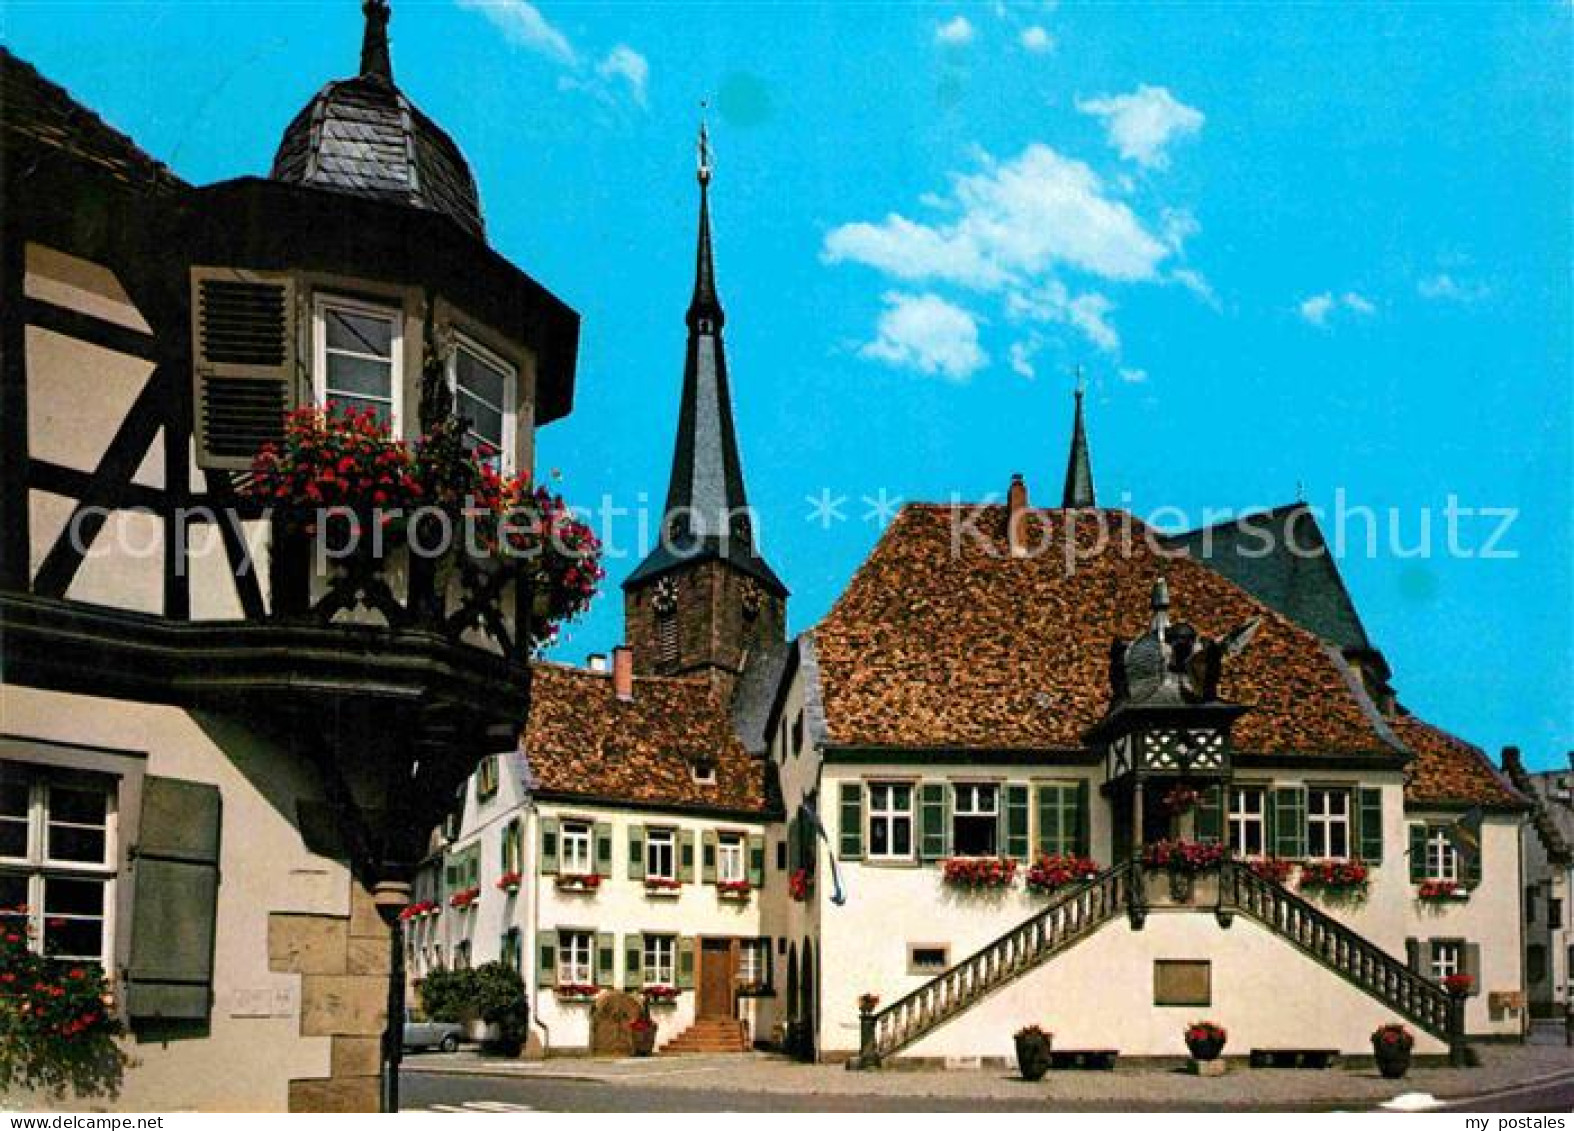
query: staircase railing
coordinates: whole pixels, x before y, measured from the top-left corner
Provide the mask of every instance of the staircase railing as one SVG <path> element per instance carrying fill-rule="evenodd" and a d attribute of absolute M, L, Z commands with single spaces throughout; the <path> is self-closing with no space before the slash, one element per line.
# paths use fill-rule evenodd
<path fill-rule="evenodd" d="M 1417 1027 L 1449 1043 L 1453 1059 L 1463 1061 L 1463 998 L 1421 975 L 1338 920 L 1282 886 L 1257 875 L 1247 866 L 1230 860 L 1223 865 L 1220 875 L 1220 906 L 1235 908 L 1277 933 L 1305 953 L 1414 1023 Z"/>
<path fill-rule="evenodd" d="M 1126 912 L 1140 878 L 1131 862 L 1125 862 L 1056 897 L 1045 907 L 965 959 L 879 1012 L 863 1015 L 859 1067 L 876 1068 L 883 1059 L 908 1046 L 986 996 L 1089 935 L 1110 920 Z"/>

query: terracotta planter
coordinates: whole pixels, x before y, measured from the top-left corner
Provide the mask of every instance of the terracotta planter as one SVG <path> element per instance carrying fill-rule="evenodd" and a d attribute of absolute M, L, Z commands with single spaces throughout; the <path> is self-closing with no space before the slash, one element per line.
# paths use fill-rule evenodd
<path fill-rule="evenodd" d="M 1207 1040 L 1187 1041 L 1187 1046 L 1191 1056 L 1195 1061 L 1204 1062 L 1216 1060 L 1220 1056 L 1225 1045 L 1225 1039 L 1212 1038 Z"/>
<path fill-rule="evenodd" d="M 658 1027 L 653 1024 L 648 1028 L 632 1030 L 633 1044 L 633 1054 L 638 1057 L 649 1057 L 654 1053 L 658 1032 Z"/>
<path fill-rule="evenodd" d="M 1373 1040 L 1374 1058 L 1380 1073 L 1384 1079 L 1401 1079 L 1408 1073 L 1411 1061 L 1411 1049 L 1395 1044 Z"/>
<path fill-rule="evenodd" d="M 1020 1073 L 1025 1080 L 1032 1081 L 1040 1080 L 1050 1068 L 1052 1041 L 1049 1037 L 1036 1034 L 1020 1034 L 1015 1037 L 1015 1050 Z"/>

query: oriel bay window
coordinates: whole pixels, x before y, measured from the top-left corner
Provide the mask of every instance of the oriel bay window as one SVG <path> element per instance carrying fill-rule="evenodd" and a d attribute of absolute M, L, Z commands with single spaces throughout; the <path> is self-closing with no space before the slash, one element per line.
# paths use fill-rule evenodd
<path fill-rule="evenodd" d="M 998 854 L 999 791 L 997 785 L 990 783 L 957 783 L 953 787 L 951 853 L 960 856 L 991 856 Z"/>
<path fill-rule="evenodd" d="M 401 313 L 397 307 L 382 306 L 351 299 L 318 295 L 314 308 L 315 350 L 314 385 L 318 402 L 328 408 L 349 411 L 372 410 L 380 420 L 395 426 L 399 418 L 402 365 Z"/>
<path fill-rule="evenodd" d="M 906 783 L 890 783 L 874 782 L 868 786 L 869 810 L 869 829 L 868 854 L 871 859 L 910 860 L 913 852 L 913 786 Z"/>

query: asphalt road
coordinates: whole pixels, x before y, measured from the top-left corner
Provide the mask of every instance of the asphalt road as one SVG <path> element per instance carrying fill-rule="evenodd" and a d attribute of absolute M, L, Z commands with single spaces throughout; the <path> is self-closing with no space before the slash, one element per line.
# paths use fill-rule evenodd
<path fill-rule="evenodd" d="M 687 1089 L 556 1079 L 520 1079 L 474 1076 L 448 1076 L 406 1071 L 402 1081 L 402 1106 L 407 1110 L 459 1111 L 476 1113 L 522 1111 L 591 1112 L 925 1112 L 985 1112 L 1189 1110 L 1166 1107 L 1128 1107 L 1108 1104 L 1050 1105 L 1040 1099 L 1028 1100 L 861 1095 L 808 1095 L 744 1092 L 722 1089 Z M 1574 1110 L 1574 1076 L 1550 1084 L 1534 1085 L 1439 1109 L 1448 1112 L 1568 1113 Z M 1285 1107 L 1277 1110 L 1349 1110 L 1349 1104 L 1320 1107 Z M 1276 1110 L 1251 1107 L 1248 1100 L 1241 1110 Z M 1217 1108 L 1200 1107 L 1190 1110 L 1211 1111 Z"/>

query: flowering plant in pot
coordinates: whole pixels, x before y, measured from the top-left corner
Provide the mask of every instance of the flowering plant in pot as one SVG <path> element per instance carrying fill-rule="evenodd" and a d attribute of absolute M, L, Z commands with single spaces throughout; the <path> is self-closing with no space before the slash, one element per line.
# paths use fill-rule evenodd
<path fill-rule="evenodd" d="M 1025 1080 L 1036 1081 L 1042 1078 L 1050 1068 L 1053 1034 L 1033 1023 L 1017 1031 L 1014 1036 L 1015 1048 L 1019 1071 Z"/>
<path fill-rule="evenodd" d="M 657 1035 L 658 1025 L 647 1012 L 631 1020 L 629 1028 L 633 1038 L 633 1051 L 635 1056 L 648 1057 L 654 1052 Z"/>
<path fill-rule="evenodd" d="M 1147 867 L 1161 868 L 1170 872 L 1193 875 L 1218 868 L 1224 859 L 1225 850 L 1223 845 L 1209 841 L 1189 841 L 1181 839 L 1163 839 L 1144 846 L 1143 862 Z"/>
<path fill-rule="evenodd" d="M 1380 1027 L 1370 1036 L 1375 1060 L 1382 1076 L 1388 1079 L 1398 1079 L 1406 1074 L 1410 1066 L 1414 1037 L 1405 1026 L 1391 1022 Z"/>
<path fill-rule="evenodd" d="M 1247 865 L 1253 873 L 1260 878 L 1282 886 L 1286 884 L 1294 872 L 1295 862 L 1274 856 L 1251 859 Z"/>
<path fill-rule="evenodd" d="M 1165 813 L 1177 816 L 1190 812 L 1201 802 L 1202 796 L 1201 791 L 1189 786 L 1175 785 L 1162 797 L 1161 805 Z"/>
<path fill-rule="evenodd" d="M 806 902 L 812 890 L 812 878 L 806 868 L 798 868 L 789 876 L 788 889 L 790 899 L 796 902 Z"/>
<path fill-rule="evenodd" d="M 1049 894 L 1068 886 L 1084 882 L 1096 876 L 1100 870 L 1099 865 L 1090 858 L 1073 854 L 1055 855 L 1044 854 L 1035 860 L 1026 873 L 1025 884 L 1028 890 L 1044 894 Z"/>
<path fill-rule="evenodd" d="M 880 999 L 878 995 L 871 993 L 860 994 L 857 1000 L 858 1009 L 861 1014 L 866 1014 L 873 1013 L 879 1003 Z"/>
<path fill-rule="evenodd" d="M 1364 862 L 1358 859 L 1307 861 L 1301 865 L 1298 887 L 1304 891 L 1320 894 L 1335 899 L 1361 899 L 1367 894 L 1370 872 Z"/>
<path fill-rule="evenodd" d="M 449 898 L 449 905 L 456 909 L 465 909 L 476 903 L 480 896 L 480 888 L 476 885 L 456 892 Z"/>
<path fill-rule="evenodd" d="M 398 918 L 402 921 L 406 922 L 424 917 L 430 914 L 435 914 L 438 910 L 437 905 L 431 901 L 419 901 L 407 905 L 399 914 Z"/>
<path fill-rule="evenodd" d="M 1017 870 L 1017 860 L 1005 857 L 954 857 L 944 861 L 942 874 L 945 884 L 971 890 L 984 890 L 1008 887 L 1012 884 Z"/>
<path fill-rule="evenodd" d="M 1220 1056 L 1227 1040 L 1227 1033 L 1224 1028 L 1210 1021 L 1193 1022 L 1185 1031 L 1184 1038 L 1189 1052 L 1193 1059 L 1202 1062 L 1215 1060 Z"/>
<path fill-rule="evenodd" d="M 1468 996 L 1474 987 L 1474 979 L 1470 974 L 1458 973 L 1445 976 L 1441 981 L 1445 990 L 1457 997 Z"/>
<path fill-rule="evenodd" d="M 496 886 L 500 889 L 510 894 L 517 893 L 522 883 L 522 874 L 518 871 L 510 871 L 503 874 L 499 879 Z"/>

